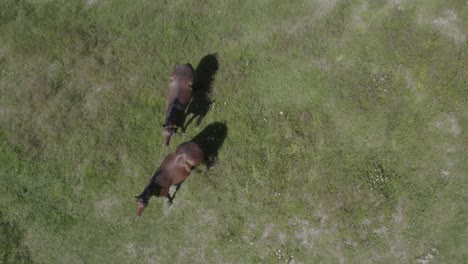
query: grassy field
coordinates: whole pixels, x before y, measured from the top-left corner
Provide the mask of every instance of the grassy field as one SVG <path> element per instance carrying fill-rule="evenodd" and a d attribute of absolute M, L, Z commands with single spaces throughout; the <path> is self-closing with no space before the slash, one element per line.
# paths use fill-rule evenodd
<path fill-rule="evenodd" d="M 468 137 L 468 66 L 467 62 L 468 2 L 460 0 L 365 0 L 225 1 L 35 0 L 1 0 L 0 5 L 0 263 L 455 263 L 467 263 L 468 227 Z M 135 195 L 139 195 L 163 158 L 179 144 L 193 138 L 210 125 L 223 123 L 228 131 L 213 168 L 204 174 L 202 166 L 187 179 L 170 208 L 162 198 L 152 198 L 141 219 L 135 219 Z M 186 137 L 176 136 L 167 150 L 161 147 L 166 90 L 173 67 L 188 62 L 207 78 L 210 91 L 204 118 L 189 124 Z"/>

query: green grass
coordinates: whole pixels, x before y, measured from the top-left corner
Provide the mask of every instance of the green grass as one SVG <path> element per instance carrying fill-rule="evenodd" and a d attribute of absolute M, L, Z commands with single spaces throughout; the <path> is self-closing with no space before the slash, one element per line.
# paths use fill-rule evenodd
<path fill-rule="evenodd" d="M 467 258 L 467 139 L 468 120 L 467 55 L 468 5 L 463 1 L 410 0 L 396 1 L 159 1 L 3 0 L 0 7 L 0 262 L 11 263 L 424 263 L 465 263 Z M 161 161 L 176 145 L 192 138 L 213 122 L 224 122 L 229 132 L 213 169 L 206 173 L 194 172 L 184 184 L 171 208 L 166 207 L 164 199 L 152 198 L 141 219 L 135 220 L 135 195 L 139 194 Z M 161 124 L 163 120 L 168 77 L 175 65 L 190 62 L 195 68 L 204 56 L 217 53 L 219 63 L 210 98 L 215 101 L 200 125 L 190 124 L 185 138 L 175 137 L 168 151 L 162 147 Z"/>

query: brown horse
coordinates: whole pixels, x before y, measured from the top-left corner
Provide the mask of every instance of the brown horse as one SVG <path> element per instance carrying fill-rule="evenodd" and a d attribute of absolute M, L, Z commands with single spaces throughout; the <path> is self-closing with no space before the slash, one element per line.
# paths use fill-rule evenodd
<path fill-rule="evenodd" d="M 185 64 L 177 67 L 175 69 L 171 75 L 170 82 L 167 93 L 167 104 L 165 121 L 163 125 L 163 130 L 164 146 L 168 146 L 172 134 L 176 132 L 178 127 L 181 127 L 184 133 L 185 111 L 192 98 L 192 87 L 195 77 L 195 72 L 191 64 Z"/>
<path fill-rule="evenodd" d="M 147 205 L 151 196 L 163 197 L 164 196 L 168 198 L 168 202 L 171 203 L 182 182 L 188 177 L 193 169 L 204 162 L 204 152 L 199 144 L 189 141 L 178 146 L 175 151 L 168 155 L 164 160 L 148 184 L 140 195 L 135 197 L 137 200 L 137 208 L 136 215 L 140 216 Z M 169 190 L 172 185 L 176 185 L 178 187 L 172 197 L 169 195 Z"/>

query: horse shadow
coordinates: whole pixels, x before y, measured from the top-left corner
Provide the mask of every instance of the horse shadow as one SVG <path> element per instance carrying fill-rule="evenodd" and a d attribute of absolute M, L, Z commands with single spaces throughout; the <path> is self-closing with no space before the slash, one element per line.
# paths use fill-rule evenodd
<path fill-rule="evenodd" d="M 191 118 L 187 122 L 184 126 L 186 129 L 196 118 L 196 125 L 199 126 L 209 110 L 211 105 L 214 101 L 211 100 L 212 84 L 214 80 L 214 77 L 219 68 L 218 53 L 210 54 L 203 57 L 200 61 L 195 71 L 196 77 L 196 82 L 193 86 L 192 100 L 186 111 L 186 116 L 192 114 Z"/>
<path fill-rule="evenodd" d="M 209 125 L 191 140 L 192 141 L 200 145 L 204 153 L 204 161 L 206 165 L 208 171 L 216 162 L 218 158 L 219 151 L 224 142 L 228 134 L 228 130 L 226 124 L 221 122 L 214 122 Z"/>

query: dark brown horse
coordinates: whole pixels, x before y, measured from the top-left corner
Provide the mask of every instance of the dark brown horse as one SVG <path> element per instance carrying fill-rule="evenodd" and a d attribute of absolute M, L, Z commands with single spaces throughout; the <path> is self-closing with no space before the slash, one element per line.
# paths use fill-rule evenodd
<path fill-rule="evenodd" d="M 201 147 L 196 143 L 189 141 L 178 146 L 175 151 L 168 155 L 164 160 L 148 184 L 140 195 L 135 197 L 137 200 L 137 208 L 136 215 L 140 216 L 147 205 L 151 196 L 164 197 L 162 196 L 169 198 L 168 202 L 171 203 L 182 182 L 188 177 L 193 169 L 204 162 L 204 153 Z M 176 185 L 177 187 L 176 191 L 171 198 L 169 190 L 172 185 Z"/>
<path fill-rule="evenodd" d="M 177 67 L 175 69 L 171 75 L 170 82 L 167 93 L 167 104 L 165 121 L 163 125 L 163 131 L 164 145 L 168 147 L 171 135 L 176 132 L 178 127 L 181 127 L 184 133 L 185 111 L 192 98 L 192 86 L 195 80 L 195 72 L 191 64 L 185 64 Z"/>

